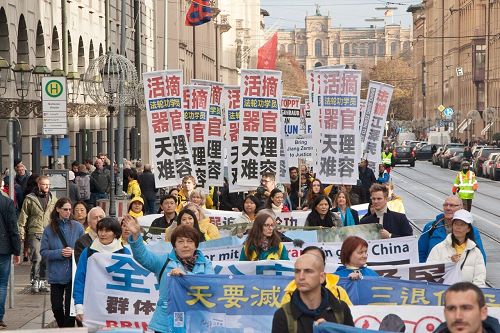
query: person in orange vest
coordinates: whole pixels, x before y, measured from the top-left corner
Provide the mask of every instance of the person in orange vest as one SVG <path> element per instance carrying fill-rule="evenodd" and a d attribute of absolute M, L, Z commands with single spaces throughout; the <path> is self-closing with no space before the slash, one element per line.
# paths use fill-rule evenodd
<path fill-rule="evenodd" d="M 471 211 L 472 203 L 474 196 L 475 191 L 478 189 L 478 185 L 475 174 L 470 168 L 470 162 L 464 160 L 461 164 L 461 171 L 459 171 L 455 179 L 452 189 L 453 194 L 455 194 L 462 200 L 464 209 Z"/>

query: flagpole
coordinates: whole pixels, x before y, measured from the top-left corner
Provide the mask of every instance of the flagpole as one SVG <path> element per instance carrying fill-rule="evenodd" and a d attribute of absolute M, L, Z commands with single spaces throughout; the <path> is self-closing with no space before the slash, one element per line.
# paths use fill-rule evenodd
<path fill-rule="evenodd" d="M 196 39 L 195 26 L 192 26 L 193 42 L 193 79 L 195 79 L 197 78 L 196 67 Z"/>

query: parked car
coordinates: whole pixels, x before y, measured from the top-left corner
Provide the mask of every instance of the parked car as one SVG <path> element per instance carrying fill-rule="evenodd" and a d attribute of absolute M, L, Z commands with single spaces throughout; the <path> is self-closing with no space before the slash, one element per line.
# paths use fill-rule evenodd
<path fill-rule="evenodd" d="M 439 163 L 439 159 L 440 155 L 444 152 L 444 147 L 438 147 L 437 151 L 433 154 L 432 159 L 432 164 L 434 165 L 438 165 Z"/>
<path fill-rule="evenodd" d="M 465 148 L 464 144 L 460 143 L 447 143 L 449 144 L 445 144 L 444 147 L 445 151 L 450 148 L 461 147 L 461 148 Z"/>
<path fill-rule="evenodd" d="M 408 164 L 412 167 L 414 167 L 416 158 L 415 157 L 415 152 L 412 147 L 406 146 L 398 146 L 394 149 L 393 154 L 393 165 L 404 164 Z"/>
<path fill-rule="evenodd" d="M 456 152 L 449 160 L 447 165 L 448 169 L 453 170 L 459 170 L 462 162 L 464 159 L 464 152 Z"/>
<path fill-rule="evenodd" d="M 415 151 L 416 160 L 431 161 L 433 153 L 432 152 L 432 145 L 426 144 L 421 146 L 419 147 L 421 148 L 416 148 Z"/>
<path fill-rule="evenodd" d="M 448 166 L 448 162 L 451 157 L 453 157 L 456 152 L 463 152 L 465 148 L 461 147 L 450 147 L 442 154 L 440 155 L 439 160 L 439 166 L 440 164 L 441 168 L 445 168 Z"/>
<path fill-rule="evenodd" d="M 483 176 L 487 178 L 491 178 L 491 172 L 493 168 L 496 158 L 500 153 L 490 153 L 488 157 L 484 162 L 483 164 L 482 171 Z"/>
<path fill-rule="evenodd" d="M 475 159 L 473 164 L 474 168 L 474 171 L 478 177 L 483 175 L 483 170 L 482 168 L 484 163 L 488 157 L 490 153 L 500 153 L 500 148 L 490 147 L 484 147 L 479 150 L 479 151 Z"/>
<path fill-rule="evenodd" d="M 495 161 L 493 170 L 492 171 L 492 179 L 495 180 L 500 180 L 500 155 L 498 155 Z"/>

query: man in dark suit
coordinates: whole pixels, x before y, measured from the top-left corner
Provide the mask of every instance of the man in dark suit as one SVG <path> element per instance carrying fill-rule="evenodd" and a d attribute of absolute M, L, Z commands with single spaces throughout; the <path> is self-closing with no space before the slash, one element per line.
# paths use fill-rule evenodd
<path fill-rule="evenodd" d="M 370 215 L 367 215 L 361 219 L 360 224 L 378 223 L 382 224 L 383 228 L 380 232 L 381 238 L 385 239 L 390 238 L 409 236 L 413 235 L 413 231 L 405 214 L 390 211 L 387 207 L 388 197 L 388 187 L 382 184 L 373 184 L 370 188 L 371 203 L 374 213 Z"/>

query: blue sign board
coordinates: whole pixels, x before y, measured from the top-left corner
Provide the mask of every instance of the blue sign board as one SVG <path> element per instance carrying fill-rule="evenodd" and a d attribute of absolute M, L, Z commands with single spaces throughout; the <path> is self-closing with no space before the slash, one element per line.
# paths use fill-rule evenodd
<path fill-rule="evenodd" d="M 70 154 L 70 145 L 69 138 L 59 138 L 58 141 L 59 146 L 58 151 L 58 156 L 69 156 Z M 51 156 L 53 155 L 51 138 L 42 138 L 42 156 Z"/>

